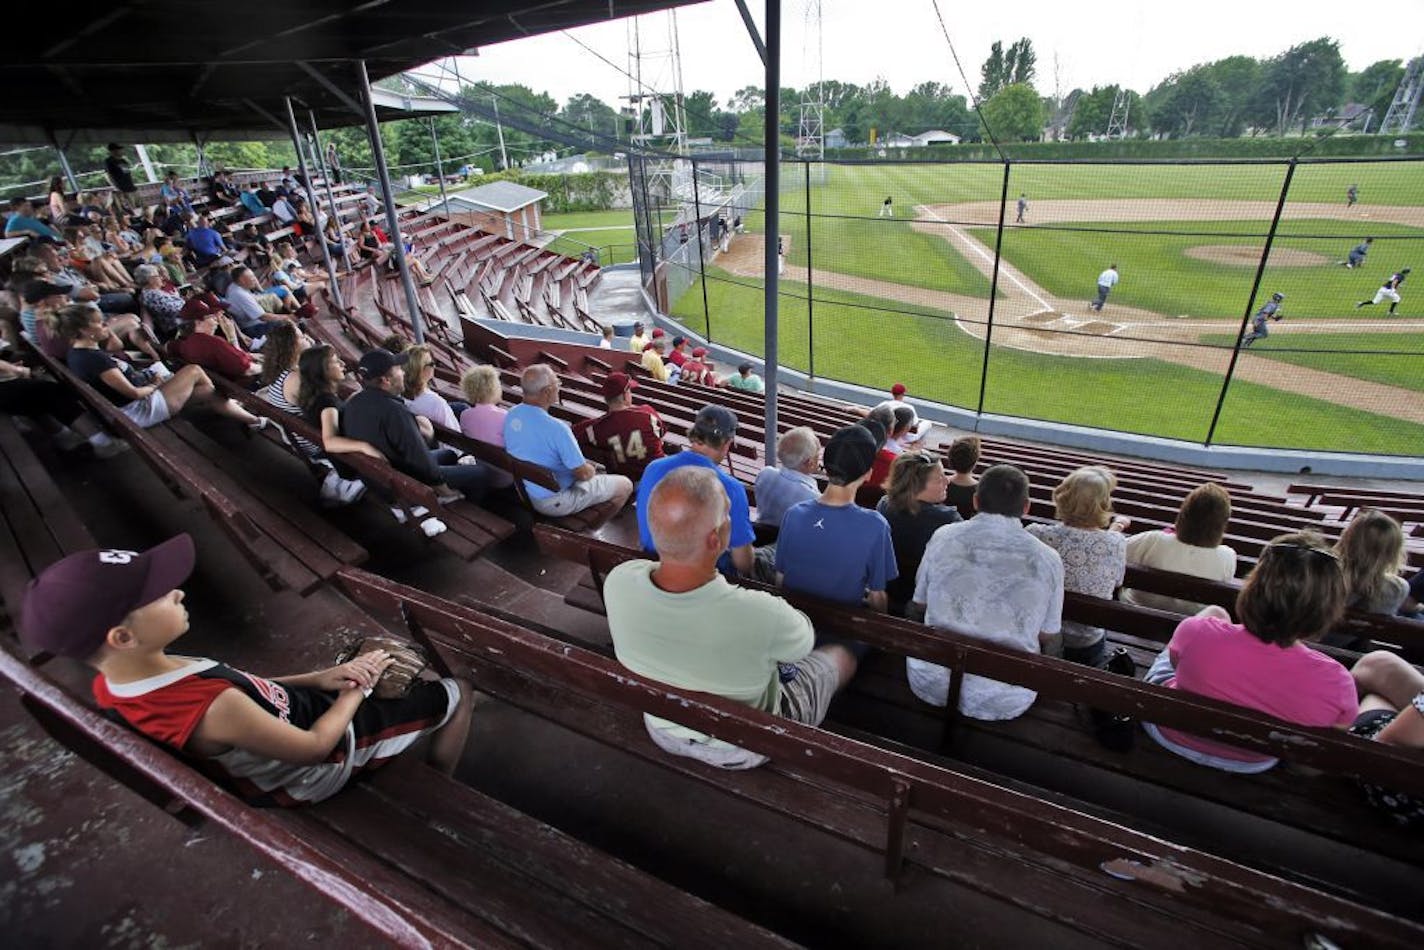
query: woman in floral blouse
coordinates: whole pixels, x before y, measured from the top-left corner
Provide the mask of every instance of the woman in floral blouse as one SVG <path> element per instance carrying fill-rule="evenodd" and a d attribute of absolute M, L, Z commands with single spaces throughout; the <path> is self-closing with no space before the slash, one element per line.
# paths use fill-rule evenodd
<path fill-rule="evenodd" d="M 1130 522 L 1127 518 L 1113 515 L 1110 496 L 1116 485 L 1116 478 L 1102 466 L 1088 466 L 1069 473 L 1054 491 L 1053 498 L 1058 521 L 1050 524 L 1030 524 L 1027 531 L 1058 552 L 1063 562 L 1065 591 L 1110 599 L 1124 579 L 1126 563 L 1126 537 L 1122 533 Z M 1072 661 L 1089 665 L 1099 665 L 1104 655 L 1105 631 L 1100 628 L 1065 620 L 1063 624 L 1063 657 Z"/>

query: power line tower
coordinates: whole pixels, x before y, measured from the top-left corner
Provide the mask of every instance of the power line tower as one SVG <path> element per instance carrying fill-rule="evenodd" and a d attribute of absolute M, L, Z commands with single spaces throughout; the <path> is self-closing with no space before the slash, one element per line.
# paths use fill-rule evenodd
<path fill-rule="evenodd" d="M 1424 91 L 1424 57 L 1415 57 L 1408 65 L 1404 76 L 1379 129 L 1380 134 L 1407 132 L 1412 126 Z"/>
<path fill-rule="evenodd" d="M 629 93 L 624 98 L 630 103 L 625 111 L 630 127 L 629 142 L 634 149 L 649 148 L 685 155 L 689 151 L 677 15 L 675 9 L 666 12 L 666 30 L 646 29 L 644 22 L 649 16 L 630 17 L 627 21 Z M 691 164 L 684 160 L 649 160 L 646 165 L 646 185 L 652 198 L 658 203 L 692 199 Z"/>
<path fill-rule="evenodd" d="M 1119 87 L 1116 91 L 1106 131 L 1106 138 L 1124 138 L 1127 134 L 1130 107 L 1129 90 Z"/>
<path fill-rule="evenodd" d="M 809 59 L 808 75 L 815 75 L 814 87 L 809 83 L 802 93 L 797 138 L 797 157 L 820 160 L 824 160 L 824 83 L 822 49 L 822 13 L 820 0 L 809 0 L 806 8 L 804 37 Z M 812 41 L 815 45 L 813 53 L 809 48 Z"/>

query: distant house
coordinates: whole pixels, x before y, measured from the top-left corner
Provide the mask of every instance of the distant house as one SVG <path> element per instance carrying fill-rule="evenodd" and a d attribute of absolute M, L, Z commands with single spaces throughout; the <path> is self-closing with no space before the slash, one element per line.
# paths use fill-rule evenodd
<path fill-rule="evenodd" d="M 498 181 L 449 195 L 450 217 L 491 233 L 502 234 L 511 239 L 523 240 L 542 230 L 541 202 L 549 196 L 545 192 L 509 181 Z"/>
<path fill-rule="evenodd" d="M 838 127 L 825 133 L 824 138 L 824 148 L 846 148 L 849 144 L 847 137 L 843 129 Z"/>
<path fill-rule="evenodd" d="M 1372 113 L 1369 106 L 1358 103 L 1348 103 L 1337 111 L 1332 110 L 1312 118 L 1310 124 L 1312 128 L 1321 128 L 1338 125 L 1342 128 L 1351 128 L 1358 125 L 1367 125 Z"/>
<path fill-rule="evenodd" d="M 880 145 L 887 148 L 921 148 L 929 145 L 958 144 L 961 140 L 959 136 L 940 130 L 930 130 L 914 135 L 908 135 L 901 133 L 890 134 L 881 140 Z"/>

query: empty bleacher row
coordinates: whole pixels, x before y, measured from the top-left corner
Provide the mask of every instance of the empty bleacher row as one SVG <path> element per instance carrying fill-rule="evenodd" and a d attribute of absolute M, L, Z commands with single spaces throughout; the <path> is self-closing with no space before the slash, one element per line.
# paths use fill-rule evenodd
<path fill-rule="evenodd" d="M 235 451 L 231 428 L 178 421 L 133 433 L 60 365 L 50 367 L 120 430 L 161 479 L 198 501 L 272 586 L 306 593 L 355 624 L 417 622 L 439 655 L 494 697 L 673 775 L 878 855 L 906 910 L 955 887 L 1019 907 L 1046 939 L 1090 938 L 1141 944 L 1170 931 L 1176 943 L 1298 944 L 1315 936 L 1386 946 L 1418 943 L 1420 910 L 1406 894 L 1419 863 L 1408 842 L 1378 827 L 1351 796 L 1353 777 L 1393 777 L 1421 791 L 1420 765 L 1405 753 L 1282 725 L 1261 716 L 1065 664 L 933 635 L 915 624 L 792 599 L 818 619 L 885 650 L 836 710 L 833 733 L 793 726 L 725 701 L 684 695 L 630 676 L 606 657 L 499 618 L 499 604 L 461 604 L 357 570 L 378 536 L 354 539 L 259 475 L 269 465 L 304 466 L 270 427 Z M 26 685 L 38 713 L 91 737 L 88 755 L 100 765 L 115 748 L 146 760 L 149 786 L 228 829 L 248 822 L 248 837 L 299 842 L 316 862 L 365 898 L 382 882 L 382 906 L 418 919 L 427 937 L 541 945 L 777 943 L 775 935 L 722 912 L 454 783 L 399 772 L 303 815 L 251 822 L 237 803 L 219 802 L 176 760 L 142 755 L 81 706 L 4 660 L 5 675 Z M 563 418 L 574 420 L 602 412 L 598 381 L 613 368 L 639 375 L 638 400 L 658 407 L 678 445 L 700 405 L 712 400 L 732 407 L 743 426 L 730 469 L 748 485 L 761 467 L 762 399 L 748 394 L 659 384 L 607 351 L 542 343 L 540 355 L 564 381 Z M 1302 526 L 1338 531 L 1330 510 L 1293 505 L 1218 473 L 1116 460 L 1118 507 L 1145 528 L 1170 523 L 1181 496 L 1205 479 L 1219 480 L 1233 496 L 1233 537 L 1245 568 L 1268 537 Z M 1261 781 L 1227 783 L 1143 744 L 1127 755 L 1103 751 L 1073 712 L 1075 702 L 1231 737 L 1294 762 Z M 901 655 L 925 655 L 953 668 L 1034 686 L 1045 698 L 1033 716 L 998 726 L 966 721 L 918 703 L 904 688 Z M 313 332 L 356 355 L 391 333 L 411 335 L 397 285 L 370 267 L 348 277 L 347 310 L 312 322 Z M 658 755 L 639 725 L 640 712 L 661 713 L 774 756 L 771 767 L 735 777 Z M 1108 626 L 1143 667 L 1177 620 L 1159 611 L 1069 598 L 1074 616 Z M 985 440 L 983 458 L 1023 466 L 1034 484 L 1033 519 L 1052 519 L 1047 492 L 1072 467 L 1102 460 L 1082 453 Z M 635 554 L 625 544 L 591 542 L 592 524 L 565 524 L 535 532 L 545 551 L 591 568 L 569 599 L 585 606 L 611 559 Z M 447 387 L 475 360 L 503 366 L 506 401 L 518 402 L 518 359 L 465 333 L 463 345 L 443 322 L 429 336 Z M 784 392 L 780 427 L 809 424 L 823 437 L 859 416 L 851 406 Z M 499 516 L 466 503 L 460 557 L 477 558 L 528 521 L 510 516 L 482 544 L 467 536 Z M 361 475 L 409 510 L 432 500 L 372 459 Z M 410 213 L 406 220 L 428 248 L 458 232 Z M 541 477 L 482 446 L 463 447 L 523 478 Z M 315 434 L 230 386 L 293 435 Z M 533 854 L 514 848 L 515 829 L 542 842 Z M 502 292 L 529 254 L 510 251 Z M 599 534 L 626 541 L 628 512 Z M 1327 868 L 1349 860 L 1355 875 L 1331 880 Z M 11 537 L 30 533 L 21 503 Z M 380 815 L 389 819 L 372 841 L 361 836 Z M 430 262 L 444 274 L 456 264 L 435 254 Z M 622 901 L 595 880 L 618 882 Z M 441 311 L 429 296 L 428 327 Z M 27 492 L 32 508 L 47 494 Z"/>

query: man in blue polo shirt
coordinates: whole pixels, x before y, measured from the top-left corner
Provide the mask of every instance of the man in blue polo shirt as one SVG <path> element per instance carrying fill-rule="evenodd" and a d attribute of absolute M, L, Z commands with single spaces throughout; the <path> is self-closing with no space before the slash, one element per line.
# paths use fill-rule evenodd
<path fill-rule="evenodd" d="M 56 230 L 34 216 L 34 209 L 32 203 L 26 199 L 17 198 L 10 201 L 11 213 L 5 224 L 3 236 L 12 238 L 19 237 L 43 238 L 59 243 L 64 243 L 63 238 Z"/>
<path fill-rule="evenodd" d="M 632 492 L 632 483 L 626 476 L 602 474 L 583 455 L 568 423 L 551 416 L 547 410 L 558 402 L 560 382 L 553 370 L 545 364 L 535 364 L 525 369 L 521 377 L 523 401 L 508 411 L 503 429 L 506 450 L 513 457 L 551 469 L 561 489 L 555 492 L 528 481 L 523 482 L 534 510 L 549 517 L 563 517 L 612 500 L 621 508 Z"/>
<path fill-rule="evenodd" d="M 210 220 L 205 214 L 197 218 L 196 226 L 190 229 L 186 237 L 186 243 L 197 267 L 206 267 L 230 252 L 222 235 L 211 227 Z"/>
<path fill-rule="evenodd" d="M 638 487 L 637 506 L 640 540 L 645 551 L 656 552 L 647 517 L 649 499 L 658 482 L 669 472 L 688 465 L 696 465 L 712 469 L 717 473 L 729 498 L 731 527 L 728 551 L 719 562 L 719 570 L 752 576 L 754 568 L 753 542 L 755 538 L 749 514 L 750 509 L 745 487 L 722 467 L 732 446 L 737 424 L 736 416 L 724 406 L 708 405 L 699 411 L 688 434 L 690 448 L 650 463 L 645 470 Z"/>

